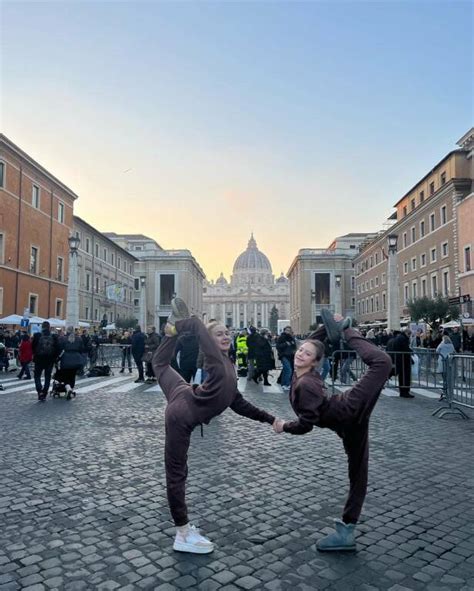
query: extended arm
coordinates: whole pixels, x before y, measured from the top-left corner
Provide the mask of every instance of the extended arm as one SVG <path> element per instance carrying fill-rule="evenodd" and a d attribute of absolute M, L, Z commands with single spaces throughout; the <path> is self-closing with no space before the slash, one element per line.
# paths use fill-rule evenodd
<path fill-rule="evenodd" d="M 248 401 L 244 399 L 241 393 L 237 390 L 234 400 L 230 407 L 233 411 L 240 415 L 253 420 L 273 424 L 275 417 L 264 410 L 257 407 L 252 404 Z"/>

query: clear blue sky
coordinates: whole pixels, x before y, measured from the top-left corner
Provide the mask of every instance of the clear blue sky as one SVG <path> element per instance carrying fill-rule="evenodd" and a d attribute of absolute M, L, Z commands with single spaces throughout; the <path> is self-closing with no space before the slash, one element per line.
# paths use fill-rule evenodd
<path fill-rule="evenodd" d="M 227 275 L 253 229 L 259 247 L 269 256 L 276 274 L 286 270 L 300 247 L 326 247 L 337 234 L 378 230 L 391 212 L 391 205 L 451 149 L 473 122 L 473 10 L 470 2 L 160 2 L 2 2 L 2 63 L 1 126 L 4 133 L 80 195 L 76 212 L 101 230 L 151 234 L 166 248 L 189 247 L 208 275 L 215 278 L 221 269 Z"/>

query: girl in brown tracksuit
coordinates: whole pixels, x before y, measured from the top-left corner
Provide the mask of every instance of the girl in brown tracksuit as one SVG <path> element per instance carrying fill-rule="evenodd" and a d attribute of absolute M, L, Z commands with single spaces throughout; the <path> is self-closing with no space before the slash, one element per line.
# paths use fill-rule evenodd
<path fill-rule="evenodd" d="M 227 354 L 231 342 L 227 328 L 216 323 L 209 331 L 197 317 L 176 321 L 175 327 L 178 334 L 187 331 L 198 337 L 200 347 L 204 354 L 207 374 L 206 380 L 200 385 L 190 385 L 174 370 L 170 367 L 178 335 L 166 337 L 154 355 L 152 363 L 155 375 L 167 399 L 168 403 L 165 414 L 166 437 L 165 446 L 165 463 L 168 501 L 172 517 L 177 528 L 177 535 L 173 546 L 175 550 L 198 553 L 207 553 L 213 551 L 213 544 L 198 533 L 194 526 L 189 525 L 185 496 L 185 485 L 188 471 L 187 458 L 191 434 L 196 426 L 206 423 L 229 407 L 238 414 L 257 421 L 273 424 L 275 417 L 246 401 L 237 389 L 237 381 L 235 369 Z"/>
<path fill-rule="evenodd" d="M 336 532 L 319 541 L 317 547 L 319 551 L 342 550 L 355 550 L 354 529 L 359 518 L 367 490 L 369 449 L 368 444 L 368 432 L 370 416 L 392 368 L 392 363 L 390 357 L 351 328 L 344 330 L 344 337 L 350 347 L 356 351 L 369 369 L 360 380 L 349 390 L 342 394 L 327 397 L 323 389 L 323 382 L 319 374 L 313 370 L 318 367 L 324 355 L 324 346 L 322 342 L 327 334 L 325 328 L 321 327 L 306 341 L 300 346 L 295 356 L 295 368 L 290 393 L 290 403 L 299 419 L 290 422 L 276 421 L 274 427 L 277 432 L 285 432 L 297 435 L 308 433 L 316 426 L 333 430 L 342 440 L 347 457 L 350 486 L 341 521 L 336 520 Z"/>

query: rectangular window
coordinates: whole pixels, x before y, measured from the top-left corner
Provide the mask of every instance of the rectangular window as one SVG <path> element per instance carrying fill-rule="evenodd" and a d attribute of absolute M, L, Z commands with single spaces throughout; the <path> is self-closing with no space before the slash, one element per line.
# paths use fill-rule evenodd
<path fill-rule="evenodd" d="M 435 229 L 435 214 L 433 213 L 431 214 L 430 215 L 430 232 L 433 232 Z"/>
<path fill-rule="evenodd" d="M 435 275 L 434 274 L 431 278 L 432 296 L 432 297 L 436 297 L 438 295 L 437 282 L 437 276 Z"/>
<path fill-rule="evenodd" d="M 4 264 L 5 259 L 4 252 L 4 234 L 2 233 L 0 233 L 0 264 Z"/>
<path fill-rule="evenodd" d="M 375 278 L 375 286 L 378 287 L 379 283 L 379 279 L 377 275 Z"/>
<path fill-rule="evenodd" d="M 89 320 L 89 307 L 85 307 L 85 319 L 88 320 Z"/>
<path fill-rule="evenodd" d="M 351 276 L 351 289 L 354 290 L 355 288 L 355 276 Z"/>
<path fill-rule="evenodd" d="M 5 187 L 5 163 L 1 161 L 0 162 L 0 187 L 3 188 Z"/>
<path fill-rule="evenodd" d="M 99 245 L 97 244 L 95 244 L 95 257 L 98 258 L 99 256 Z"/>
<path fill-rule="evenodd" d="M 136 299 L 136 298 L 132 301 L 134 302 L 134 306 L 137 307 L 139 306 L 139 299 Z"/>
<path fill-rule="evenodd" d="M 447 222 L 447 209 L 445 205 L 441 207 L 441 225 L 445 225 Z"/>
<path fill-rule="evenodd" d="M 471 247 L 467 245 L 464 249 L 464 262 L 465 272 L 471 271 Z"/>
<path fill-rule="evenodd" d="M 411 202 L 411 210 L 413 211 L 415 209 L 416 205 L 415 199 L 412 199 Z"/>
<path fill-rule="evenodd" d="M 427 292 L 426 279 L 422 279 L 421 282 L 421 294 L 423 297 L 427 296 Z"/>
<path fill-rule="evenodd" d="M 420 238 L 424 237 L 425 235 L 425 222 L 423 219 L 420 223 Z"/>
<path fill-rule="evenodd" d="M 382 294 L 382 309 L 385 310 L 386 310 L 386 294 L 384 291 Z"/>
<path fill-rule="evenodd" d="M 98 315 L 99 317 L 98 309 L 95 309 L 94 312 L 94 320 L 97 321 L 98 321 Z"/>
<path fill-rule="evenodd" d="M 432 248 L 430 252 L 430 259 L 431 263 L 436 262 L 437 258 L 436 248 Z"/>
<path fill-rule="evenodd" d="M 114 265 L 114 253 L 111 253 L 111 265 Z"/>
<path fill-rule="evenodd" d="M 448 256 L 449 252 L 448 246 L 448 242 L 444 242 L 442 245 L 442 257 L 445 258 Z"/>
<path fill-rule="evenodd" d="M 91 285 L 91 275 L 88 273 L 86 273 L 85 278 L 86 285 L 85 286 L 86 291 L 90 291 Z"/>
<path fill-rule="evenodd" d="M 160 305 L 165 306 L 170 305 L 175 293 L 175 276 L 170 274 L 160 274 Z"/>
<path fill-rule="evenodd" d="M 431 195 L 433 195 L 435 191 L 435 183 L 433 182 L 431 182 L 429 186 L 430 194 Z"/>
<path fill-rule="evenodd" d="M 60 319 L 63 314 L 63 300 L 61 299 L 56 299 L 55 304 L 55 317 Z"/>
<path fill-rule="evenodd" d="M 376 310 L 378 313 L 379 309 L 379 297 L 377 294 L 375 297 L 375 304 Z"/>
<path fill-rule="evenodd" d="M 404 274 L 407 274 L 408 272 L 408 262 L 404 262 L 403 268 L 404 270 Z"/>
<path fill-rule="evenodd" d="M 441 174 L 440 179 L 441 185 L 444 185 L 446 182 L 446 173 L 444 172 L 442 173 Z"/>
<path fill-rule="evenodd" d="M 386 281 L 386 274 L 384 273 L 382 273 L 382 282 L 381 280 L 382 285 L 384 285 Z"/>
<path fill-rule="evenodd" d="M 85 243 L 85 249 L 86 253 L 90 253 L 90 240 L 87 236 Z"/>
<path fill-rule="evenodd" d="M 315 273 L 314 278 L 315 304 L 318 305 L 330 305 L 330 273 Z"/>
<path fill-rule="evenodd" d="M 40 189 L 38 186 L 34 185 L 32 187 L 32 206 L 38 209 L 40 206 Z"/>
<path fill-rule="evenodd" d="M 404 303 L 406 304 L 409 299 L 409 286 L 410 285 L 406 284 L 404 286 Z"/>
<path fill-rule="evenodd" d="M 370 256 L 370 268 L 374 267 L 373 266 L 373 256 Z"/>
<path fill-rule="evenodd" d="M 412 298 L 415 299 L 417 298 L 417 283 L 415 280 L 412 284 Z"/>
<path fill-rule="evenodd" d="M 413 227 L 411 229 L 411 241 L 413 244 L 416 240 L 416 229 L 417 228 Z"/>
<path fill-rule="evenodd" d="M 412 271 L 416 271 L 416 257 L 414 257 L 413 259 L 412 257 L 411 265 L 411 269 Z"/>
<path fill-rule="evenodd" d="M 97 277 L 95 279 L 95 292 L 98 293 L 99 293 L 100 289 L 100 279 L 101 278 Z"/>
<path fill-rule="evenodd" d="M 38 269 L 38 255 L 39 251 L 37 247 L 31 246 L 30 257 L 30 273 L 36 274 Z"/>
<path fill-rule="evenodd" d="M 60 202 L 58 204 L 58 219 L 59 223 L 64 223 L 65 217 L 65 208 L 64 203 Z"/>
<path fill-rule="evenodd" d="M 444 296 L 448 296 L 449 294 L 449 270 L 444 270 L 443 273 L 443 294 Z"/>
<path fill-rule="evenodd" d="M 63 281 L 64 265 L 64 261 L 62 257 L 57 257 L 57 280 L 59 281 Z"/>
<path fill-rule="evenodd" d="M 425 267 L 426 265 L 426 254 L 424 253 L 423 252 L 420 256 L 420 265 L 421 267 Z"/>
<path fill-rule="evenodd" d="M 30 294 L 29 297 L 29 312 L 34 315 L 38 314 L 37 313 L 38 307 L 38 296 L 35 294 Z"/>
<path fill-rule="evenodd" d="M 354 308 L 355 308 L 355 297 L 352 297 L 351 300 L 351 307 Z"/>
<path fill-rule="evenodd" d="M 373 279 L 370 279 L 370 289 L 374 289 L 373 288 L 374 283 L 373 285 Z"/>
<path fill-rule="evenodd" d="M 403 235 L 403 247 L 406 248 L 407 246 L 407 235 L 406 231 Z"/>
<path fill-rule="evenodd" d="M 404 206 L 403 209 L 403 216 L 406 217 L 407 215 L 407 206 Z"/>
<path fill-rule="evenodd" d="M 119 257 L 117 257 L 117 266 L 119 270 L 121 267 L 121 258 Z"/>
<path fill-rule="evenodd" d="M 420 204 L 424 202 L 424 191 L 420 191 L 419 196 L 419 198 Z"/>
<path fill-rule="evenodd" d="M 374 297 L 371 297 L 370 300 L 371 308 L 371 312 L 374 312 Z"/>
<path fill-rule="evenodd" d="M 377 253 L 379 252 L 375 253 L 375 264 L 377 265 L 379 261 L 379 253 Z"/>
<path fill-rule="evenodd" d="M 105 247 L 103 250 L 103 259 L 106 263 L 107 261 L 107 250 Z"/>

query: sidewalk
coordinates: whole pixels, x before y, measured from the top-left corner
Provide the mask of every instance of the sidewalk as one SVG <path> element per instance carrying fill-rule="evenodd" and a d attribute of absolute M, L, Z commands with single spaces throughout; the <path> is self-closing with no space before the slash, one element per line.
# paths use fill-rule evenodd
<path fill-rule="evenodd" d="M 308 591 L 313 590 L 412 591 L 471 591 L 474 587 L 474 471 L 473 448 L 474 420 L 436 419 L 430 415 L 439 403 L 418 395 L 413 401 L 382 395 L 372 418 L 370 484 L 358 537 L 359 552 L 351 555 L 319 555 L 314 546 L 341 511 L 347 489 L 346 463 L 340 440 L 327 430 L 316 429 L 304 436 L 276 435 L 267 426 L 247 420 L 229 410 L 204 429 L 204 439 L 197 428 L 193 436 L 187 494 L 192 519 L 216 543 L 216 551 L 210 556 L 191 556 L 172 552 L 172 528 L 165 498 L 163 460 L 165 402 L 157 386 L 132 385 L 130 377 L 79 381 L 76 401 L 51 400 L 38 405 L 30 387 L 0 392 L 0 591 L 18 589 L 104 590 L 177 589 L 238 591 L 243 589 Z M 247 399 L 283 417 L 293 417 L 285 394 L 241 380 Z"/>

